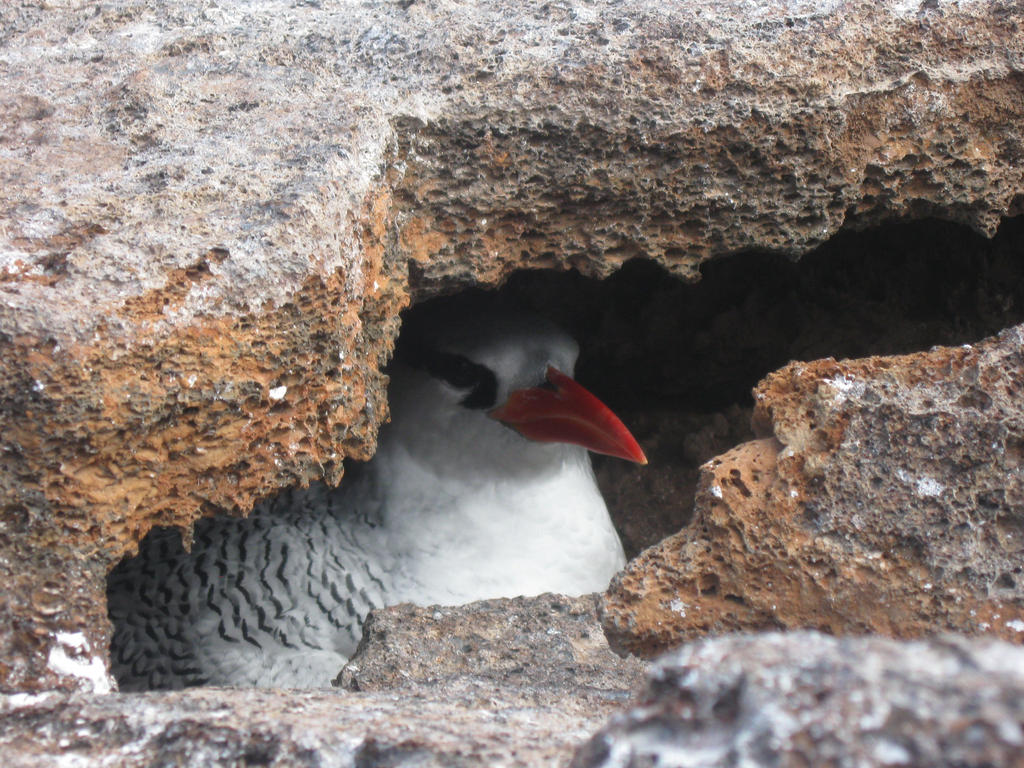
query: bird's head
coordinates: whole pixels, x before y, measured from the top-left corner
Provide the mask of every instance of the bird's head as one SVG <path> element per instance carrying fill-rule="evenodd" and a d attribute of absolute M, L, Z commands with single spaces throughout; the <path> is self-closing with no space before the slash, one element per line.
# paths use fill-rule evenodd
<path fill-rule="evenodd" d="M 427 314 L 399 344 L 392 370 L 391 404 L 395 428 L 403 431 L 406 442 L 419 439 L 456 444 L 456 453 L 475 457 L 479 462 L 544 460 L 546 454 L 557 452 L 557 445 L 571 445 L 640 463 L 648 461 L 631 433 L 607 406 L 571 377 L 579 350 L 575 342 L 559 328 L 537 316 L 470 305 Z"/>

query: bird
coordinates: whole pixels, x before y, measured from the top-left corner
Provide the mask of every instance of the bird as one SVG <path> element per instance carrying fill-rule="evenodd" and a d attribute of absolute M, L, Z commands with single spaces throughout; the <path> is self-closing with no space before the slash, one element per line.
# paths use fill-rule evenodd
<path fill-rule="evenodd" d="M 633 435 L 605 404 L 572 378 L 579 349 L 575 341 L 552 322 L 525 311 L 476 302 L 427 305 L 411 309 L 388 367 L 390 419 L 379 431 L 377 450 L 370 462 L 352 464 L 336 489 L 319 482 L 285 491 L 256 505 L 247 518 L 217 516 L 196 521 L 190 552 L 175 529 L 154 529 L 140 544 L 138 555 L 122 560 L 108 575 L 108 614 L 112 624 L 111 669 L 122 691 L 182 688 L 197 685 L 327 688 L 357 648 L 369 610 L 397 604 L 456 605 L 488 598 L 555 593 L 578 595 L 603 590 L 625 563 L 624 551 L 592 472 L 589 450 L 645 465 L 648 461 Z"/>

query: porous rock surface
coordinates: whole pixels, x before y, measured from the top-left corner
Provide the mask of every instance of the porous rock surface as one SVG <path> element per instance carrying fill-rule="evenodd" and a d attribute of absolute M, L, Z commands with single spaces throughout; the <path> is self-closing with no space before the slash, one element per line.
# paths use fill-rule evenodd
<path fill-rule="evenodd" d="M 544 594 L 538 598 L 487 601 L 459 608 L 394 607 L 371 613 L 369 633 L 342 677 L 349 691 L 294 692 L 257 690 L 197 689 L 173 693 L 102 696 L 91 694 L 17 694 L 0 697 L 0 752 L 5 766 L 78 765 L 152 765 L 391 766 L 519 766 L 566 765 L 575 749 L 642 685 L 644 666 L 635 659 L 621 659 L 608 648 L 597 619 L 597 595 L 576 599 Z"/>
<path fill-rule="evenodd" d="M 702 260 L 747 247 L 801 254 L 841 228 L 896 217 L 941 216 L 991 235 L 1001 217 L 1021 212 L 1024 11 L 1018 2 L 726 2 L 541 4 L 426 2 L 151 4 L 130 1 L 53 5 L 17 0 L 0 7 L 0 180 L 0 507 L 3 513 L 0 541 L 0 689 L 106 688 L 103 574 L 155 524 L 184 526 L 213 508 L 245 512 L 257 498 L 289 483 L 340 479 L 342 458 L 370 456 L 376 428 L 387 414 L 381 368 L 396 334 L 398 310 L 411 299 L 470 284 L 494 284 L 519 267 L 572 267 L 604 276 L 632 256 L 646 256 L 691 279 Z"/>
<path fill-rule="evenodd" d="M 358 651 L 340 673 L 337 684 L 352 691 L 391 690 L 415 683 L 437 683 L 462 678 L 557 691 L 587 691 L 615 700 L 640 685 L 645 665 L 634 657 L 621 658 L 612 652 L 598 622 L 598 595 L 589 595 L 577 598 L 548 594 L 530 598 L 484 600 L 466 606 L 422 608 L 406 604 L 370 612 Z"/>
<path fill-rule="evenodd" d="M 1020 766 L 1024 755 L 1024 649 L 994 640 L 971 640 L 955 637 L 903 643 L 883 638 L 832 638 L 813 632 L 720 637 L 696 643 L 666 657 L 652 671 L 649 686 L 630 709 L 614 717 L 574 758 L 572 768 L 713 768 L 729 766 L 904 766 L 915 768 L 939 768 L 946 766 Z"/>
<path fill-rule="evenodd" d="M 755 390 L 754 427 L 764 437 L 741 445 L 706 463 L 697 494 L 694 520 L 687 528 L 642 553 L 615 578 L 603 605 L 604 626 L 614 647 L 650 656 L 704 634 L 770 628 L 815 628 L 836 634 L 873 632 L 896 637 L 916 637 L 946 631 L 992 635 L 1019 643 L 1024 634 L 1024 326 L 1016 326 L 980 343 L 901 356 L 793 363 L 768 376 Z"/>

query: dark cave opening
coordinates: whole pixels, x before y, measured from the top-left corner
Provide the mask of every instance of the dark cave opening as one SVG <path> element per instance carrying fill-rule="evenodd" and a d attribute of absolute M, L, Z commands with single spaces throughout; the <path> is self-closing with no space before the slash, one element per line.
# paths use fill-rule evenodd
<path fill-rule="evenodd" d="M 891 355 L 975 342 L 1024 320 L 1024 216 L 1005 220 L 991 241 L 958 224 L 937 220 L 892 223 L 860 231 L 843 231 L 800 260 L 769 252 L 745 252 L 704 263 L 699 283 L 685 283 L 655 263 L 638 258 L 604 281 L 585 277 L 575 272 L 525 271 L 514 274 L 494 295 L 551 318 L 575 337 L 582 347 L 576 377 L 616 411 L 634 432 L 652 462 L 645 468 L 595 455 L 595 470 L 629 557 L 683 527 L 689 521 L 699 465 L 750 437 L 751 390 L 763 376 L 793 360 Z"/>
<path fill-rule="evenodd" d="M 705 262 L 699 283 L 683 283 L 652 262 L 634 259 L 605 281 L 585 278 L 576 273 L 522 272 L 511 277 L 501 292 L 555 320 L 581 341 L 580 377 L 592 383 L 596 393 L 621 407 L 630 408 L 652 404 L 712 412 L 733 404 L 750 405 L 750 390 L 761 377 L 790 361 L 898 354 L 976 341 L 1024 320 L 1024 217 L 1006 220 L 991 241 L 955 223 L 933 220 L 890 224 L 862 231 L 843 231 L 800 260 L 767 252 L 746 252 Z"/>

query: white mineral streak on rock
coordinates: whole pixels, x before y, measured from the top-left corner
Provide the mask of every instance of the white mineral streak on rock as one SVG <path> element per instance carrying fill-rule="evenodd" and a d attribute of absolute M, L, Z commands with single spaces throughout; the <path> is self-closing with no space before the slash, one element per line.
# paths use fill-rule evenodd
<path fill-rule="evenodd" d="M 88 640 L 81 632 L 70 633 L 58 632 L 54 636 L 56 644 L 51 647 L 47 662 L 50 669 L 59 674 L 73 677 L 89 682 L 93 693 L 104 694 L 112 691 L 112 683 L 103 659 L 99 656 L 87 657 L 91 650 Z"/>

